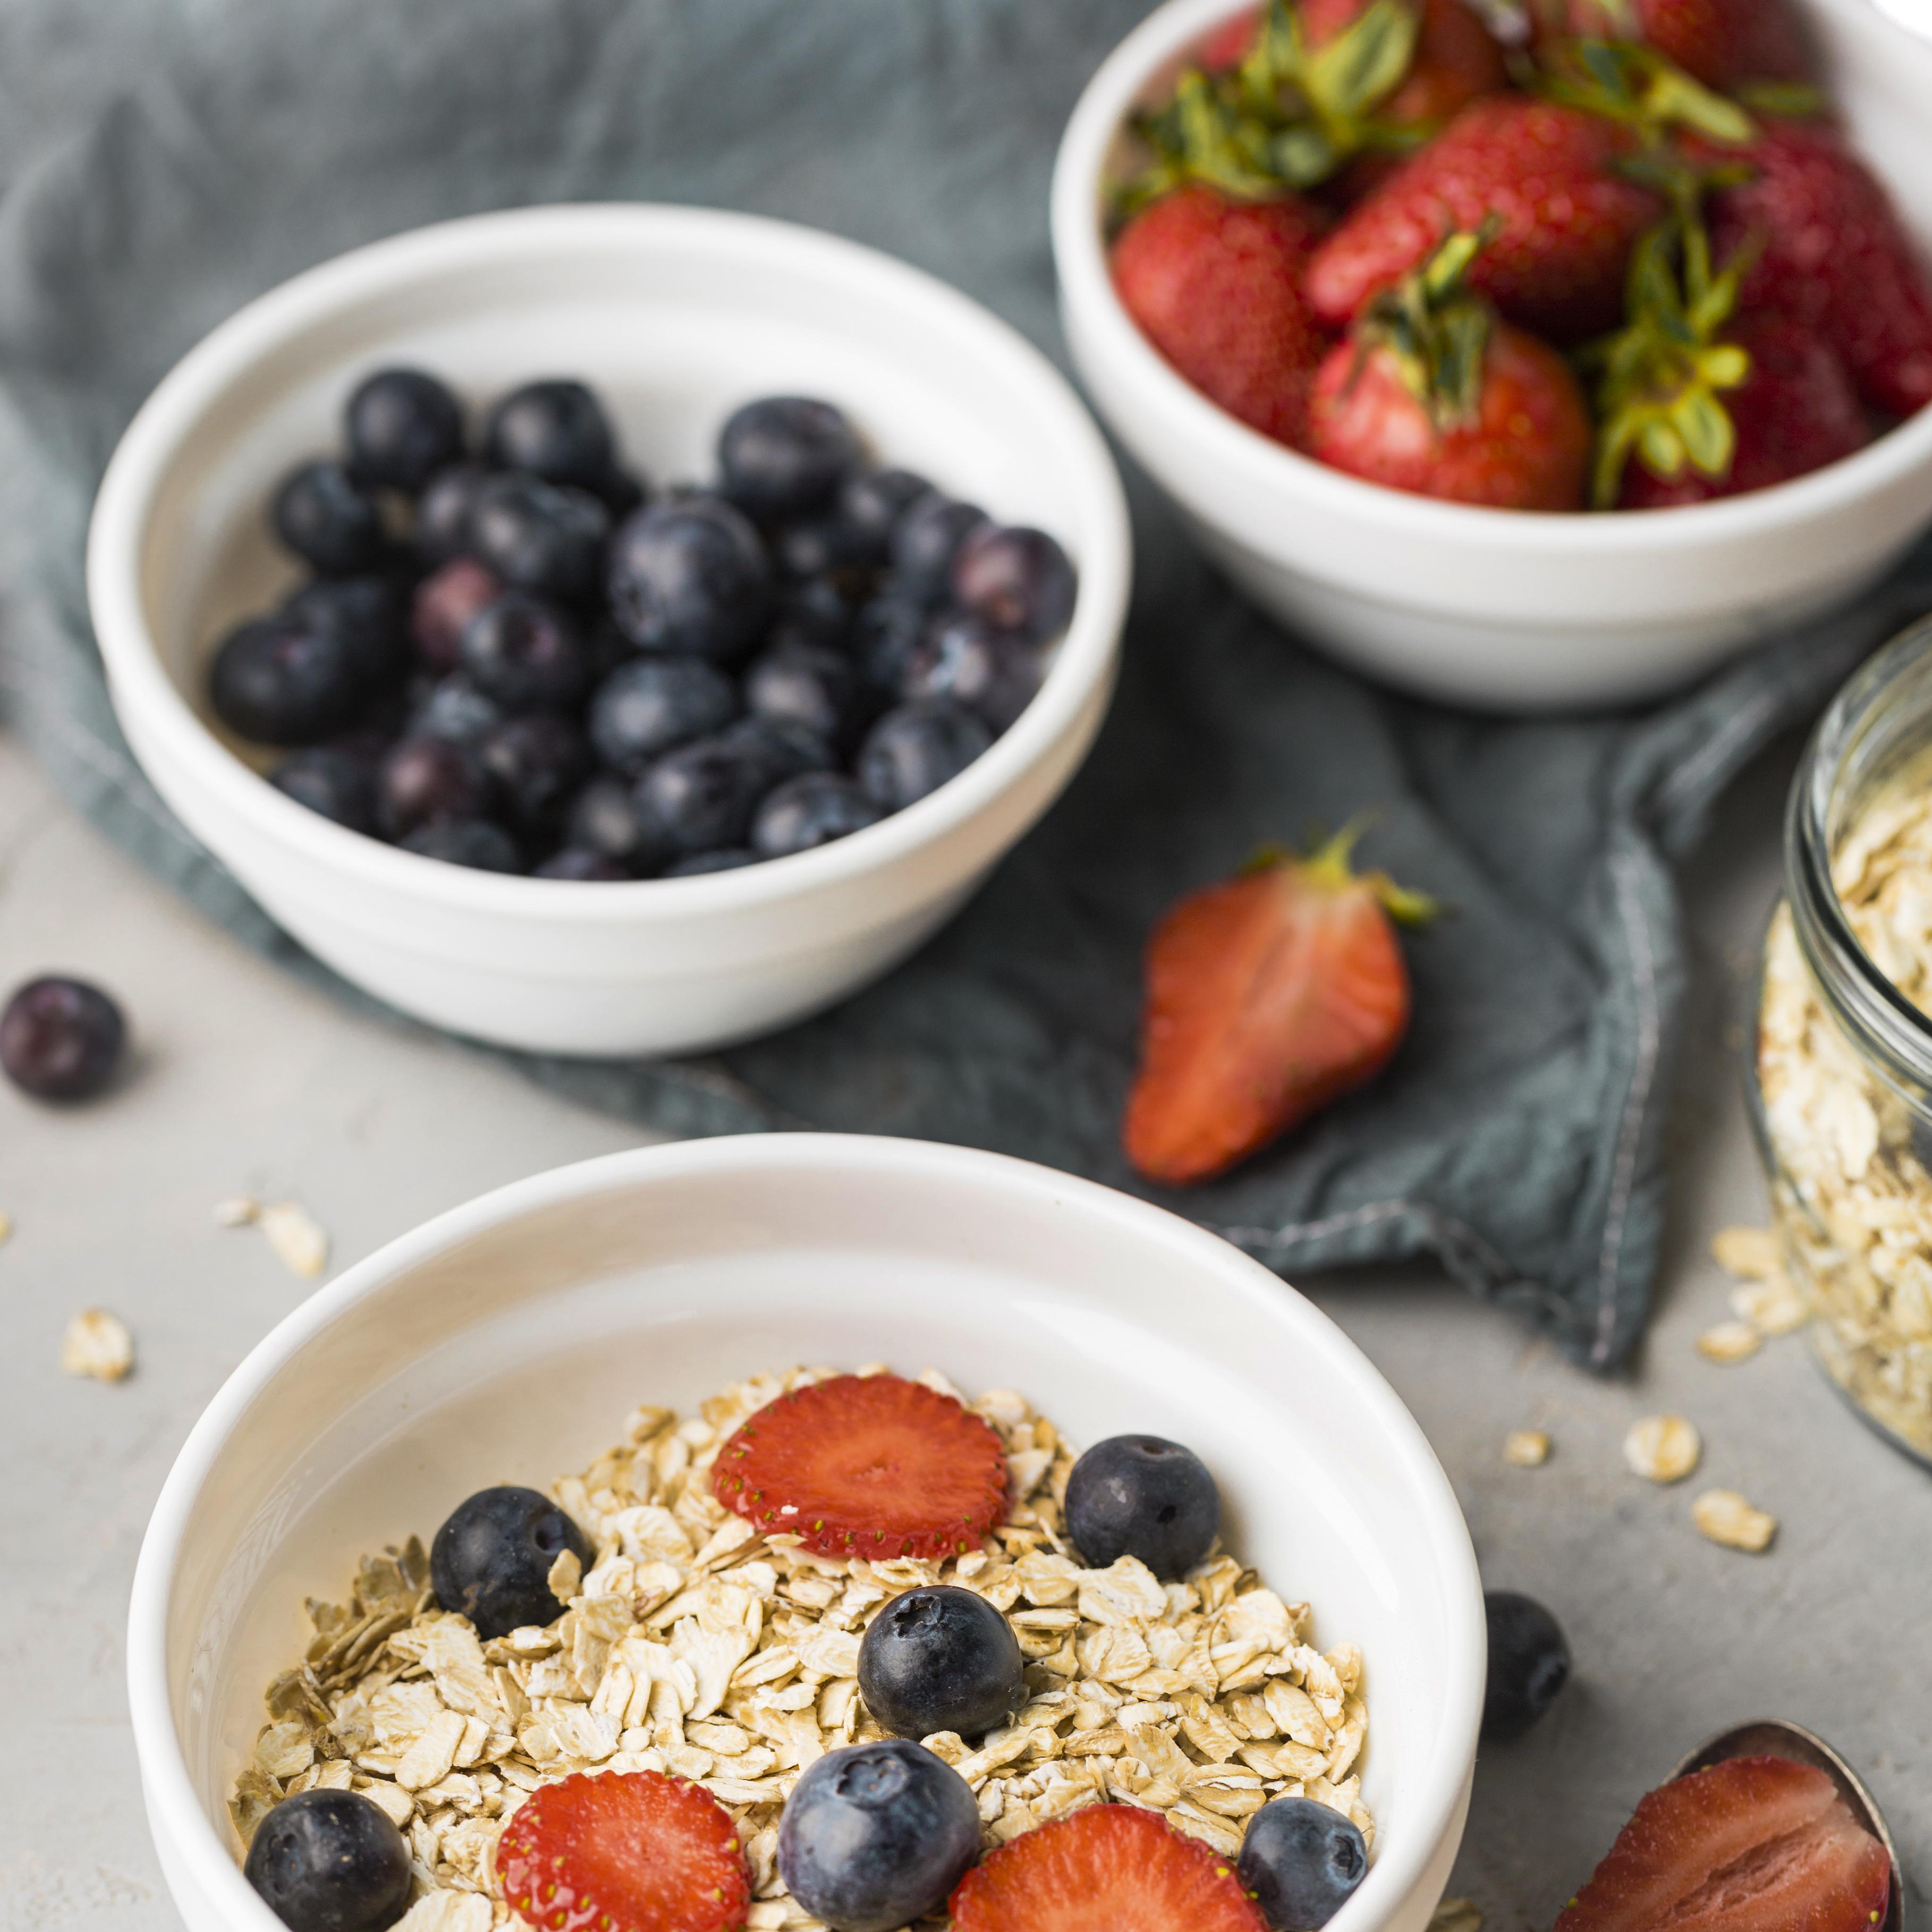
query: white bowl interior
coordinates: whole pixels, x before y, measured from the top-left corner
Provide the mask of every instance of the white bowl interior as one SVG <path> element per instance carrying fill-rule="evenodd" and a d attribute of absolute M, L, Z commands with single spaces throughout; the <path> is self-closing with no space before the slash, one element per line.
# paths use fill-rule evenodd
<path fill-rule="evenodd" d="M 1359 1642 L 1366 1658 L 1371 1727 L 1364 1790 L 1381 1826 L 1376 1868 L 1337 1929 L 1384 1924 L 1437 1848 L 1471 1763 L 1483 1670 L 1480 1586 L 1454 1495 L 1413 1422 L 1365 1358 L 1317 1310 L 1238 1252 L 1160 1210 L 1019 1162 L 911 1143 L 777 1136 L 624 1154 L 523 1184 L 446 1217 L 354 1270 L 271 1336 L 213 1405 L 170 1481 L 145 1552 L 130 1633 L 137 1730 L 158 1837 L 192 1826 L 182 1856 L 232 1859 L 224 1798 L 260 1728 L 262 1688 L 305 1644 L 304 1596 L 339 1599 L 359 1554 L 434 1529 L 458 1500 L 488 1482 L 548 1484 L 621 1437 L 624 1415 L 640 1400 L 691 1406 L 726 1383 L 762 1367 L 886 1360 L 908 1372 L 937 1365 L 966 1390 L 1016 1386 L 1081 1443 L 1143 1429 L 1190 1442 L 1217 1476 L 1230 1545 L 1286 1597 L 1313 1604 L 1317 1642 Z M 224 1923 L 267 1922 L 246 1887 L 214 1875 Z"/>

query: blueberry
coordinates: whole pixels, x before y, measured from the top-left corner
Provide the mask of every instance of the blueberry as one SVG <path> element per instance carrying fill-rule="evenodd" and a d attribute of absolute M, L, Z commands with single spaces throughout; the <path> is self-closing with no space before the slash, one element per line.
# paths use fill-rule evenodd
<path fill-rule="evenodd" d="M 40 1099 L 75 1102 L 94 1097 L 110 1083 L 118 1065 L 124 1042 L 125 1027 L 119 1008 L 110 996 L 91 982 L 62 976 L 45 976 L 19 986 L 0 1013 L 0 1068 L 18 1088 Z"/>
<path fill-rule="evenodd" d="M 740 868 L 760 862 L 760 855 L 746 848 L 728 848 L 688 855 L 664 868 L 664 878 L 692 877 Z"/>
<path fill-rule="evenodd" d="M 829 646 L 794 642 L 769 650 L 748 667 L 744 677 L 745 702 L 752 714 L 770 718 L 791 719 L 833 743 L 845 740 L 854 721 L 860 693 L 857 670 L 849 656 Z"/>
<path fill-rule="evenodd" d="M 760 517 L 794 518 L 818 508 L 831 496 L 860 456 L 856 437 L 843 412 L 830 404 L 807 398 L 783 396 L 760 400 L 741 406 L 728 420 L 718 437 L 718 455 L 725 490 L 734 500 Z"/>
<path fill-rule="evenodd" d="M 548 482 L 596 490 L 614 469 L 615 443 L 610 424 L 595 394 L 580 381 L 551 378 L 527 383 L 504 398 L 493 411 L 485 430 L 485 446 L 490 460 L 504 469 L 524 471 Z"/>
<path fill-rule="evenodd" d="M 619 882 L 628 880 L 633 876 L 623 865 L 604 854 L 580 846 L 569 845 L 560 848 L 534 868 L 535 877 L 578 882 Z"/>
<path fill-rule="evenodd" d="M 475 553 L 506 583 L 522 590 L 568 601 L 581 599 L 596 590 L 610 526 L 608 513 L 598 499 L 585 490 L 549 483 L 532 476 L 511 475 L 494 478 L 478 491 L 471 510 L 470 532 Z"/>
<path fill-rule="evenodd" d="M 880 698 L 896 698 L 903 682 L 907 664 L 924 640 L 930 620 L 925 604 L 901 596 L 888 594 L 876 598 L 861 608 L 856 620 L 850 649 L 866 684 Z"/>
<path fill-rule="evenodd" d="M 737 692 L 728 676 L 700 658 L 666 656 L 635 658 L 613 671 L 598 690 L 590 706 L 588 728 L 598 753 L 610 767 L 634 777 L 655 758 L 680 744 L 718 732 L 737 716 L 740 707 Z"/>
<path fill-rule="evenodd" d="M 430 480 L 416 503 L 413 538 L 418 553 L 433 564 L 467 553 L 472 544 L 471 518 L 476 499 L 494 473 L 480 464 L 469 462 L 453 464 L 437 472 Z"/>
<path fill-rule="evenodd" d="M 262 744 L 292 746 L 316 743 L 346 728 L 354 718 L 362 694 L 350 650 L 334 631 L 284 617 L 250 620 L 230 633 L 218 649 L 210 673 L 210 700 L 220 719 L 238 736 Z"/>
<path fill-rule="evenodd" d="M 823 576 L 788 586 L 779 596 L 766 636 L 766 648 L 776 649 L 795 643 L 842 646 L 847 644 L 853 625 L 854 609 L 836 582 Z"/>
<path fill-rule="evenodd" d="M 1358 1886 L 1367 1869 L 1367 1850 L 1361 1832 L 1349 1819 L 1326 1805 L 1300 1796 L 1280 1798 L 1264 1805 L 1249 1820 L 1237 1863 L 1238 1876 L 1244 1888 L 1253 1895 L 1272 1932 L 1315 1932 L 1328 1922 Z"/>
<path fill-rule="evenodd" d="M 263 1817 L 250 1843 L 244 1869 L 249 1883 L 291 1932 L 381 1932 L 401 1916 L 410 1902 L 412 1876 L 409 1848 L 396 1824 L 374 1802 L 358 1792 L 318 1786 L 282 1800 Z"/>
<path fill-rule="evenodd" d="M 325 576 L 351 576 L 369 572 L 381 562 L 386 544 L 380 508 L 374 496 L 361 488 L 340 463 L 324 460 L 304 464 L 288 475 L 275 492 L 271 514 L 274 531 L 287 548 Z"/>
<path fill-rule="evenodd" d="M 353 392 L 345 411 L 346 434 L 352 467 L 359 478 L 415 494 L 423 489 L 436 472 L 459 459 L 464 451 L 463 410 L 454 394 L 436 377 L 417 369 L 400 368 L 380 370 L 368 378 Z"/>
<path fill-rule="evenodd" d="M 278 614 L 303 626 L 331 631 L 339 638 L 350 657 L 357 680 L 366 691 L 398 683 L 406 674 L 409 666 L 409 592 L 398 580 L 380 574 L 316 580 L 299 587 L 284 602 Z"/>
<path fill-rule="evenodd" d="M 1490 1592 L 1484 1598 L 1488 1638 L 1488 1671 L 1480 1730 L 1484 1738 L 1505 1740 L 1520 1736 L 1531 1729 L 1550 1708 L 1568 1678 L 1572 1662 L 1566 1637 L 1552 1613 L 1533 1598 L 1511 1592 Z"/>
<path fill-rule="evenodd" d="M 620 865 L 629 876 L 646 876 L 658 870 L 667 855 L 654 829 L 648 823 L 631 786 L 618 776 L 593 778 L 583 789 L 572 806 L 568 823 L 568 843 Z"/>
<path fill-rule="evenodd" d="M 639 508 L 646 500 L 650 493 L 644 478 L 620 466 L 614 466 L 598 479 L 586 485 L 603 503 L 614 526 Z"/>
<path fill-rule="evenodd" d="M 784 782 L 765 796 L 753 820 L 750 834 L 752 848 L 763 858 L 775 858 L 813 848 L 837 840 L 878 822 L 884 814 L 853 779 L 834 772 L 809 771 Z"/>
<path fill-rule="evenodd" d="M 881 718 L 868 734 L 856 761 L 856 776 L 868 796 L 887 812 L 898 811 L 935 790 L 970 765 L 991 746 L 992 734 L 978 716 L 945 700 L 928 700 L 901 706 Z"/>
<path fill-rule="evenodd" d="M 500 873 L 520 872 L 524 868 L 521 856 L 513 839 L 500 826 L 484 819 L 466 818 L 437 821 L 418 826 L 400 841 L 402 848 L 417 855 L 472 868 Z"/>
<path fill-rule="evenodd" d="M 788 524 L 778 530 L 770 538 L 770 548 L 782 575 L 799 581 L 865 572 L 873 561 L 863 538 L 836 517 L 820 517 Z"/>
<path fill-rule="evenodd" d="M 742 737 L 733 741 L 721 734 L 682 746 L 659 758 L 635 782 L 634 794 L 640 818 L 656 843 L 672 857 L 745 843 L 758 803 L 777 781 L 764 746 Z"/>
<path fill-rule="evenodd" d="M 621 525 L 610 544 L 608 590 L 613 616 L 624 634 L 640 648 L 658 652 L 686 652 L 728 662 L 740 657 L 764 626 L 771 602 L 771 568 L 756 531 L 741 514 L 718 499 L 696 498 L 638 512 Z"/>
<path fill-rule="evenodd" d="M 472 558 L 458 557 L 449 560 L 422 580 L 413 593 L 410 622 L 410 635 L 418 658 L 433 669 L 450 670 L 460 662 L 462 634 L 476 616 L 503 594 L 504 585 L 485 566 Z"/>
<path fill-rule="evenodd" d="M 722 740 L 744 752 L 758 763 L 765 775 L 765 789 L 806 772 L 833 770 L 838 764 L 830 742 L 795 719 L 748 716 L 719 734 Z"/>
<path fill-rule="evenodd" d="M 504 1485 L 476 1492 L 459 1505 L 437 1531 L 430 1551 L 430 1580 L 440 1608 L 466 1616 L 485 1640 L 527 1625 L 547 1625 L 562 1615 L 566 1606 L 551 1593 L 547 1579 L 556 1558 L 568 1550 L 586 1569 L 595 1558 L 591 1543 L 574 1520 L 544 1496 L 529 1488 Z"/>
<path fill-rule="evenodd" d="M 374 774 L 369 760 L 345 748 L 328 746 L 297 751 L 278 764 L 270 782 L 290 799 L 352 831 L 371 834 L 374 830 Z"/>
<path fill-rule="evenodd" d="M 398 841 L 429 824 L 481 818 L 488 803 L 488 784 L 472 750 L 445 739 L 412 736 L 402 740 L 390 749 L 379 768 L 376 784 L 376 819 L 386 836 Z"/>
<path fill-rule="evenodd" d="M 478 613 L 464 631 L 461 646 L 461 664 L 480 689 L 511 713 L 543 709 L 567 710 L 580 702 L 588 684 L 588 656 L 575 626 L 557 608 L 523 592 L 511 592 Z"/>
<path fill-rule="evenodd" d="M 578 725 L 552 713 L 539 713 L 510 718 L 482 738 L 476 752 L 506 818 L 525 838 L 544 843 L 559 831 L 576 792 L 589 773 L 592 761 L 590 747 Z"/>
<path fill-rule="evenodd" d="M 902 664 L 898 693 L 905 700 L 947 698 L 978 715 L 997 735 L 1008 728 L 1030 703 L 1039 686 L 1036 648 L 1016 634 L 997 631 L 976 614 L 955 611 L 935 620 Z"/>
<path fill-rule="evenodd" d="M 1076 1461 L 1068 1480 L 1064 1505 L 1067 1532 L 1089 1567 L 1105 1568 L 1126 1554 L 1135 1556 L 1162 1580 L 1178 1580 L 1202 1560 L 1214 1542 L 1219 1526 L 1220 1502 L 1213 1478 L 1201 1460 L 1184 1446 L 1151 1435 L 1112 1437 L 1092 1447 Z"/>
<path fill-rule="evenodd" d="M 923 478 L 902 470 L 862 470 L 848 476 L 837 498 L 837 514 L 862 547 L 866 561 L 883 566 L 890 556 L 892 536 L 899 521 L 912 505 L 932 490 L 932 485 Z"/>
<path fill-rule="evenodd" d="M 971 1739 L 1006 1721 L 1025 1700 L 1024 1659 L 1007 1619 L 985 1598 L 969 1590 L 946 1585 L 917 1587 L 895 1598 L 877 1613 L 866 1632 L 858 1660 L 858 1682 L 866 1706 L 884 1730 L 916 1739 L 948 1730 Z"/>
<path fill-rule="evenodd" d="M 1061 546 L 1051 536 L 1035 529 L 986 524 L 968 531 L 953 559 L 950 576 L 952 593 L 959 603 L 996 628 L 1039 643 L 1057 636 L 1066 628 L 1075 604 L 1076 586 L 1074 569 Z"/>
<path fill-rule="evenodd" d="M 494 700 L 484 694 L 466 672 L 455 671 L 436 681 L 409 717 L 407 735 L 445 739 L 459 745 L 475 747 L 502 722 L 506 713 Z"/>
<path fill-rule="evenodd" d="M 981 1832 L 977 1805 L 970 1786 L 948 1764 L 919 1744 L 895 1738 L 826 1752 L 800 1777 L 780 1819 L 777 1858 L 784 1886 L 805 1910 L 837 1932 L 892 1932 L 938 1910 L 980 1853 Z"/>
<path fill-rule="evenodd" d="M 988 520 L 984 512 L 974 506 L 950 498 L 933 490 L 917 500 L 901 518 L 892 535 L 890 560 L 896 584 L 904 596 L 930 602 L 938 602 L 946 592 L 956 556 L 967 535 Z"/>

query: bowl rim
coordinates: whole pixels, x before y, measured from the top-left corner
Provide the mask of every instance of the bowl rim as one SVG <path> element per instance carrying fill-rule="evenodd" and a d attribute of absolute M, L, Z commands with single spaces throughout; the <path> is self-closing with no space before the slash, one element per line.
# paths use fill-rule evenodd
<path fill-rule="evenodd" d="M 269 289 L 217 324 L 164 375 L 130 420 L 110 459 L 95 499 L 86 543 L 87 599 L 116 703 L 130 706 L 167 755 L 188 768 L 224 808 L 334 872 L 458 910 L 587 921 L 649 910 L 675 919 L 706 918 L 770 904 L 878 870 L 948 837 L 1016 784 L 1108 690 L 1132 584 L 1132 539 L 1125 494 L 1106 440 L 1064 376 L 1013 326 L 937 277 L 867 245 L 790 221 L 676 203 L 553 203 L 458 218 L 400 232 L 332 257 Z M 228 749 L 193 709 L 164 668 L 144 611 L 140 580 L 147 529 L 160 482 L 177 453 L 219 396 L 296 334 L 413 284 L 490 262 L 571 252 L 648 253 L 654 246 L 845 282 L 855 304 L 881 298 L 948 331 L 970 332 L 1006 382 L 1024 390 L 1045 434 L 1063 451 L 1084 521 L 1076 608 L 1042 688 L 1016 722 L 963 772 L 914 804 L 847 838 L 808 851 L 715 874 L 596 884 L 489 873 L 424 857 L 337 824 L 286 797 Z"/>
<path fill-rule="evenodd" d="M 1932 464 L 1932 405 L 1901 422 L 1862 449 L 1798 478 L 1741 495 L 1652 512 L 1506 511 L 1432 500 L 1351 476 L 1262 435 L 1223 410 L 1187 382 L 1148 341 L 1119 302 L 1108 268 L 1100 212 L 1108 157 L 1125 116 L 1157 70 L 1253 0 L 1164 0 L 1112 50 L 1082 92 L 1066 124 L 1056 157 L 1051 192 L 1051 239 L 1063 304 L 1096 338 L 1102 355 L 1222 472 L 1230 490 L 1292 498 L 1377 526 L 1394 541 L 1412 539 L 1509 556 L 1589 560 L 1693 552 L 1714 541 L 1769 536 L 1845 509 Z M 1900 24 L 1856 0 L 1807 0 L 1810 7 L 1844 17 L 1856 10 L 1864 31 L 1874 31 L 1864 15 L 1904 41 L 1913 38 Z"/>
<path fill-rule="evenodd" d="M 980 1150 L 877 1135 L 797 1134 L 726 1136 L 632 1149 L 562 1166 L 488 1192 L 390 1241 L 328 1283 L 272 1327 L 228 1376 L 188 1433 L 158 1496 L 139 1552 L 128 1611 L 126 1666 L 131 1726 L 152 1824 L 231 1925 L 276 1926 L 199 1802 L 176 1725 L 168 1685 L 167 1628 L 181 1544 L 202 1490 L 236 1424 L 278 1373 L 352 1307 L 424 1262 L 534 1212 L 636 1183 L 700 1175 L 840 1172 L 934 1180 L 983 1192 L 994 1211 L 1004 1197 L 1107 1220 L 1154 1250 L 1168 1249 L 1214 1267 L 1264 1319 L 1292 1323 L 1328 1351 L 1328 1368 L 1349 1378 L 1350 1392 L 1399 1456 L 1429 1529 L 1430 1552 L 1448 1582 L 1448 1648 L 1467 1666 L 1444 1682 L 1445 1708 L 1428 1762 L 1418 1772 L 1412 1812 L 1393 1856 L 1384 1840 L 1366 1881 L 1333 1923 L 1339 1932 L 1386 1920 L 1420 1881 L 1464 1803 L 1475 1753 L 1485 1680 L 1486 1628 L 1482 1586 L 1471 1537 L 1450 1481 L 1417 1420 L 1370 1359 L 1332 1318 L 1280 1277 L 1209 1230 L 1155 1204 L 1032 1162 Z"/>

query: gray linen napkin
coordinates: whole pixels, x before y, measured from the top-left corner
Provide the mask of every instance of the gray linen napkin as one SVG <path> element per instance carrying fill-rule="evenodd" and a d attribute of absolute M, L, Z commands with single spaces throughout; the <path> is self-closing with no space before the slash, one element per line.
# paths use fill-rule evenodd
<path fill-rule="evenodd" d="M 1066 798 L 955 924 L 889 980 L 819 1020 L 703 1064 L 586 1064 L 502 1056 L 548 1087 L 679 1133 L 803 1126 L 913 1135 L 996 1148 L 1132 1188 L 1115 1136 L 1132 1054 L 1142 939 L 1165 904 L 1271 842 L 1376 809 L 1368 856 L 1455 910 L 1408 942 L 1418 992 L 1413 1034 L 1388 1075 L 1228 1179 L 1172 1202 L 1283 1270 L 1430 1252 L 1468 1288 L 1515 1304 L 1582 1363 L 1614 1366 L 1640 1334 L 1659 1239 L 1660 1138 L 1686 969 L 1672 875 L 1728 778 L 1782 725 L 1815 706 L 1862 652 L 1932 598 L 1932 553 L 1856 612 L 1757 656 L 1648 716 L 1521 724 L 1460 715 L 1389 697 L 1304 652 L 1196 562 L 1155 494 L 1132 478 L 1141 571 L 1120 698 L 1101 744 Z M 0 697 L 61 787 L 109 834 L 226 927 L 350 1001 L 362 999 L 287 940 L 172 818 L 133 766 L 107 706 L 80 587 L 81 538 L 98 472 L 128 416 L 171 362 L 239 302 L 336 250 L 423 221 L 500 206 L 567 199 L 661 199 L 751 208 L 841 230 L 947 276 L 1058 355 L 1045 206 L 1054 143 L 1084 78 L 1145 8 L 1132 0 L 11 0 L 0 28 Z"/>

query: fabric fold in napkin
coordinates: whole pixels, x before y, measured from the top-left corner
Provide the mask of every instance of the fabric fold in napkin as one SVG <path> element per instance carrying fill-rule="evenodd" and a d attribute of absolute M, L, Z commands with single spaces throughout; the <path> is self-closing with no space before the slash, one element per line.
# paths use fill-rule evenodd
<path fill-rule="evenodd" d="M 1661 1134 L 1687 969 L 1672 875 L 1729 778 L 1784 725 L 1814 710 L 1863 652 L 1932 600 L 1932 552 L 1856 609 L 1731 667 L 1700 690 L 1640 716 L 1522 724 L 1466 716 L 1386 695 L 1294 645 L 1206 570 L 1152 490 L 1132 477 L 1140 570 L 1120 695 L 1100 746 L 1064 800 L 950 928 L 890 978 L 817 1021 L 699 1064 L 585 1064 L 502 1055 L 537 1081 L 586 1102 L 681 1134 L 802 1126 L 923 1136 L 1004 1150 L 1142 1192 L 1118 1152 L 1117 1120 L 1133 1060 L 1141 944 L 1166 904 L 1270 844 L 1374 812 L 1364 856 L 1454 909 L 1406 942 L 1417 986 L 1414 1030 L 1389 1073 L 1223 1181 L 1168 1200 L 1291 1276 L 1330 1264 L 1432 1253 L 1466 1287 L 1516 1306 L 1582 1364 L 1614 1367 L 1641 1334 L 1659 1240 Z M 570 199 L 660 199 L 747 208 L 837 230 L 946 275 L 1060 356 L 1046 231 L 1047 184 L 1058 132 L 1088 75 L 1145 10 L 1136 0 L 477 0 L 431 9 L 373 0 L 14 0 L 0 16 L 0 697 L 59 785 L 107 833 L 223 926 L 346 1000 L 370 1004 L 295 946 L 170 816 L 135 768 L 113 720 L 86 622 L 80 554 L 91 495 L 116 435 L 152 385 L 200 334 L 252 294 L 339 250 L 425 221 L 500 206 Z"/>

